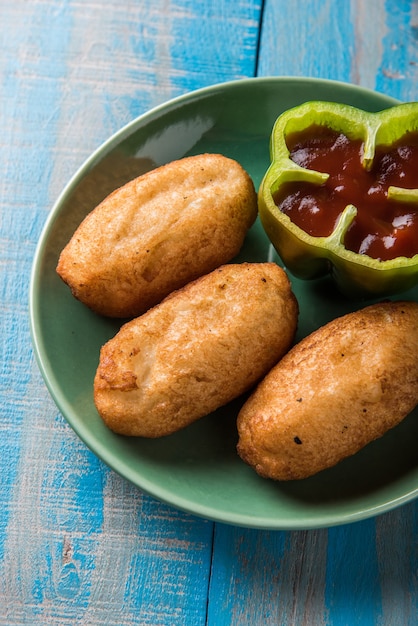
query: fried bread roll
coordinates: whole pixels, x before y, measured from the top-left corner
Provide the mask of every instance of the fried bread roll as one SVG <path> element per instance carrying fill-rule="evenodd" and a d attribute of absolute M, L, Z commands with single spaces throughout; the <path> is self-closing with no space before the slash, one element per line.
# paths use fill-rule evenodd
<path fill-rule="evenodd" d="M 74 296 L 99 314 L 112 317 L 135 317 L 161 301 L 166 295 L 196 278 L 231 260 L 240 250 L 246 233 L 257 217 L 257 204 L 254 186 L 249 176 L 237 162 L 221 155 L 205 154 L 175 161 L 151 171 L 133 180 L 111 194 L 86 217 L 60 255 L 57 272 L 69 286 Z"/>
<path fill-rule="evenodd" d="M 158 437 L 175 432 L 237 397 L 257 382 L 289 348 L 293 340 L 297 324 L 298 306 L 285 271 L 272 263 L 245 263 L 226 265 L 197 280 L 167 297 L 164 301 L 140 317 L 125 324 L 116 336 L 102 348 L 94 385 L 94 398 L 99 414 L 110 428 L 119 434 L 148 437 Z"/>
<path fill-rule="evenodd" d="M 305 478 L 333 465 L 353 454 L 400 422 L 418 404 L 418 304 L 411 302 L 386 302 L 370 306 L 332 321 L 297 344 L 268 374 L 242 408 L 238 417 L 238 454 L 262 476 L 278 480 L 288 480 Z"/>

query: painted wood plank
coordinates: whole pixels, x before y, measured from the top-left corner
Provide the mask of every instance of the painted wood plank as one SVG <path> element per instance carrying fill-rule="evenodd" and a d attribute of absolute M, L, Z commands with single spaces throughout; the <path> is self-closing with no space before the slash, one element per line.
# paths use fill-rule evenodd
<path fill-rule="evenodd" d="M 328 624 L 324 594 L 327 556 L 327 530 L 284 532 L 246 530 L 216 525 L 208 618 L 208 624 L 212 626 L 239 626 L 257 624 L 267 625 L 310 624 L 317 626 Z"/>
<path fill-rule="evenodd" d="M 47 426 L 52 416 L 49 410 L 46 415 L 41 413 L 33 425 L 38 436 L 24 435 L 21 451 L 25 460 L 25 480 L 19 481 L 14 490 L 12 505 L 14 514 L 8 526 L 4 567 L 1 584 L 0 605 L 7 608 L 3 624 L 76 624 L 167 624 L 174 623 L 194 625 L 204 623 L 212 538 L 212 524 L 177 512 L 143 495 L 126 481 L 104 467 L 83 445 L 57 415 L 53 429 Z"/>
<path fill-rule="evenodd" d="M 376 546 L 382 602 L 382 615 L 381 624 L 406 624 L 415 625 L 418 621 L 418 507 L 415 502 L 407 506 L 402 507 L 376 520 Z"/>
<path fill-rule="evenodd" d="M 57 111 L 60 132 L 57 136 L 54 165 L 50 187 L 51 199 L 56 197 L 64 184 L 93 149 L 124 125 L 151 108 L 176 96 L 212 84 L 254 75 L 261 0 L 248 0 L 231 3 L 226 0 L 211 2 L 187 0 L 160 0 L 156 2 L 127 2 L 120 6 L 103 2 L 69 3 L 71 33 L 66 50 L 66 68 L 60 77 L 60 102 Z"/>
<path fill-rule="evenodd" d="M 4 126 L 0 147 L 2 163 L 0 264 L 2 296 L 0 342 L 2 420 L 0 446 L 0 625 L 32 624 L 131 624 L 205 624 L 213 524 L 176 511 L 139 492 L 108 469 L 91 454 L 68 427 L 47 394 L 31 353 L 27 315 L 27 291 L 31 262 L 40 230 L 53 201 L 84 159 L 113 132 L 149 108 L 179 94 L 215 82 L 254 75 L 260 2 L 220 0 L 212 3 L 185 1 L 128 2 L 21 0 L 2 7 L 2 55 L 0 59 L 1 103 Z"/>
<path fill-rule="evenodd" d="M 376 76 L 375 89 L 391 95 L 404 101 L 411 101 L 418 100 L 418 49 L 417 45 L 418 29 L 418 4 L 412 0 L 403 0 L 399 2 L 391 0 L 385 3 L 386 15 L 381 61 Z"/>
<path fill-rule="evenodd" d="M 319 2 L 315 0 L 300 0 L 296 3 L 283 0 L 266 0 L 264 6 L 257 75 L 262 76 L 307 76 L 349 81 L 354 42 L 354 33 L 350 2 L 337 2 L 330 0 Z"/>
<path fill-rule="evenodd" d="M 350 82 L 391 95 L 402 100 L 414 100 L 418 98 L 417 91 L 418 55 L 417 48 L 418 4 L 412 0 L 376 0 L 366 3 L 361 0 L 351 0 L 347 2 L 300 0 L 296 11 L 294 3 L 281 0 L 267 0 L 264 7 L 257 76 L 278 75 L 307 76 Z"/>

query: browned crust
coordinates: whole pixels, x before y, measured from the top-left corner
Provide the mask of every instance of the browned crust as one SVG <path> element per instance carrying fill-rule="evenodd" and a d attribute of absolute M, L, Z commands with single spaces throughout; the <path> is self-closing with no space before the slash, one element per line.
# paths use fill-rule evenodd
<path fill-rule="evenodd" d="M 140 317 L 124 325 L 118 334 L 102 348 L 94 385 L 95 402 L 100 415 L 112 430 L 125 435 L 157 437 L 169 434 L 208 414 L 252 387 L 277 361 L 289 348 L 292 343 L 297 325 L 298 307 L 285 272 L 274 263 L 244 263 L 226 265 L 199 279 L 167 297 L 164 301 Z"/>
<path fill-rule="evenodd" d="M 243 407 L 238 418 L 239 441 L 238 450 L 241 457 L 261 475 L 278 480 L 285 480 L 305 478 L 337 463 L 344 458 L 353 454 L 400 422 L 418 404 L 418 304 L 411 302 L 386 302 L 367 307 L 359 311 L 334 320 L 297 344 L 266 377 Z"/>
<path fill-rule="evenodd" d="M 70 287 L 73 295 L 97 313 L 113 317 L 135 317 L 161 301 L 171 291 L 231 260 L 241 249 L 245 235 L 257 216 L 257 203 L 255 190 L 251 178 L 237 162 L 221 155 L 204 154 L 175 161 L 151 171 L 131 181 L 111 194 L 86 217 L 60 255 L 56 271 Z"/>

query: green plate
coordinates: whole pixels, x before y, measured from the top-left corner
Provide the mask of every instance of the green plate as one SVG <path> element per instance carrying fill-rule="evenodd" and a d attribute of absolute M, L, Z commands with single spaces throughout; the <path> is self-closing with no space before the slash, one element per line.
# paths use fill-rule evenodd
<path fill-rule="evenodd" d="M 379 110 L 398 103 L 389 97 L 348 84 L 314 79 L 286 78 L 257 78 L 231 82 L 200 90 L 173 100 L 141 116 L 112 137 L 91 156 L 66 187 L 53 209 L 42 233 L 33 266 L 30 295 L 31 330 L 35 352 L 43 377 L 58 407 L 76 433 L 95 454 L 114 470 L 149 494 L 178 508 L 206 518 L 242 526 L 273 529 L 303 529 L 341 524 L 370 517 L 412 500 L 418 493 L 418 415 L 411 415 L 399 426 L 355 455 L 335 467 L 303 481 L 279 483 L 261 478 L 236 455 L 236 417 L 243 397 L 174 435 L 157 440 L 134 439 L 116 435 L 105 427 L 95 409 L 92 390 L 101 345 L 117 332 L 120 323 L 96 316 L 72 297 L 69 290 L 54 272 L 59 254 L 83 217 L 117 186 L 154 167 L 183 156 L 206 152 L 218 152 L 238 160 L 251 175 L 257 188 L 269 164 L 269 137 L 274 121 L 284 110 L 312 99 L 343 102 L 371 111 Z M 343 300 L 328 279 L 307 282 L 291 279 L 300 307 L 298 339 L 338 316 L 368 303 Z M 238 260 L 261 261 L 272 260 L 279 261 L 258 221 L 249 233 Z M 400 297 L 417 300 L 418 290 L 414 289 Z"/>

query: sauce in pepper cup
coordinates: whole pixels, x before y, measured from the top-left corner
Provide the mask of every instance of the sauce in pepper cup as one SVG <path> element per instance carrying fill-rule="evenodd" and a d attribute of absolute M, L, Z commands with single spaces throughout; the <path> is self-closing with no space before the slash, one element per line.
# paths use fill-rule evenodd
<path fill-rule="evenodd" d="M 418 103 L 407 103 L 376 113 L 371 113 L 346 105 L 319 101 L 306 103 L 285 112 L 276 120 L 271 137 L 271 164 L 259 188 L 259 212 L 263 227 L 285 265 L 296 276 L 303 279 L 313 279 L 330 273 L 341 291 L 349 295 L 377 297 L 402 292 L 418 283 Z"/>

